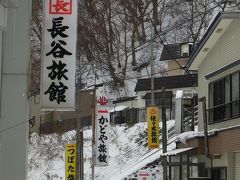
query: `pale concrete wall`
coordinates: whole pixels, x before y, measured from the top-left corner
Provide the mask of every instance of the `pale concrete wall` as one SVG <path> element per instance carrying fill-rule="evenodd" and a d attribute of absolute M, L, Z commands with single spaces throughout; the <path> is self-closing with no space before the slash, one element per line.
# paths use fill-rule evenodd
<path fill-rule="evenodd" d="M 228 153 L 228 164 L 227 175 L 227 179 L 230 180 L 235 180 L 235 153 Z"/>
<path fill-rule="evenodd" d="M 208 74 L 230 63 L 239 59 L 240 59 L 240 52 L 239 48 L 240 36 L 240 20 L 234 20 L 215 45 L 210 51 L 203 62 L 200 65 L 198 69 L 198 79 L 199 97 L 201 97 L 206 96 L 207 102 L 207 109 L 208 107 L 208 87 L 209 83 L 226 75 L 239 70 L 239 66 L 236 67 L 221 74 L 216 77 L 206 81 L 205 76 Z M 236 125 L 240 123 L 239 122 L 240 118 L 231 121 L 227 121 L 215 124 L 209 126 L 209 129 L 219 128 L 223 128 Z M 199 120 L 199 130 L 203 130 L 202 111 L 201 103 L 199 106 L 199 112 L 200 112 L 198 116 Z"/>
<path fill-rule="evenodd" d="M 235 180 L 240 179 L 240 152 L 236 152 L 235 155 Z"/>
<path fill-rule="evenodd" d="M 141 108 L 145 107 L 145 99 L 143 99 L 143 96 L 148 92 L 146 91 L 141 91 L 137 92 L 137 108 Z"/>
<path fill-rule="evenodd" d="M 167 73 L 168 77 L 169 76 L 184 75 L 185 72 L 182 68 L 181 70 L 179 64 L 182 66 L 186 65 L 187 61 L 187 59 L 179 59 L 176 61 L 180 64 L 175 63 L 177 62 L 173 60 L 165 61 L 167 62 L 167 66 L 168 66 L 167 70 L 169 70 Z M 172 70 L 175 69 L 177 70 Z"/>
<path fill-rule="evenodd" d="M 1 176 L 1 171 L 3 164 L 3 163 L 1 163 L 2 162 L 3 162 L 3 158 L 1 157 L 3 157 L 2 148 L 2 134 L 0 131 L 0 176 Z M 2 32 L 0 29 L 0 67 L 1 67 L 2 61 Z M 0 81 L 0 89 L 1 87 L 1 79 Z M 0 126 L 1 125 L 1 121 L 0 119 Z M 0 127 L 0 130 L 2 129 L 1 126 Z M 1 110 L 0 108 L 0 112 L 1 114 Z M 1 92 L 1 88 L 0 90 Z M 1 99 L 1 95 L 0 97 Z M 1 68 L 0 69 L 1 71 Z M 1 72 L 0 73 L 1 75 Z"/>
<path fill-rule="evenodd" d="M 31 16 L 30 12 L 31 8 L 31 0 L 14 0 L 16 3 L 16 8 L 8 8 L 7 30 L 3 32 L 2 63 L 2 74 L 1 107 L 0 130 L 0 179 L 3 180 L 27 180 L 27 156 L 28 134 L 29 107 L 28 96 L 28 87 L 30 51 L 30 20 Z"/>
<path fill-rule="evenodd" d="M 1 31 L 6 30 L 7 15 L 7 9 L 5 8 L 0 4 L 0 30 L 3 30 Z"/>
<path fill-rule="evenodd" d="M 236 180 L 240 178 L 236 178 L 240 176 L 238 174 L 239 168 L 239 161 L 237 161 L 236 157 L 240 158 L 236 155 L 240 153 L 235 153 L 231 152 L 233 153 L 226 153 L 222 154 L 221 158 L 219 159 L 213 159 L 213 164 L 212 162 L 213 167 L 227 167 L 227 179 L 230 180 Z M 210 168 L 210 164 L 208 164 L 208 168 Z"/>

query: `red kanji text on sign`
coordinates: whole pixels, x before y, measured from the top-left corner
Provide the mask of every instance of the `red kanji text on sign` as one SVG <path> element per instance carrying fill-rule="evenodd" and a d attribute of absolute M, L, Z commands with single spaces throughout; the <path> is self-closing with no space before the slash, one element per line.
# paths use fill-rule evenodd
<path fill-rule="evenodd" d="M 72 0 L 50 0 L 49 3 L 49 14 L 72 14 Z"/>

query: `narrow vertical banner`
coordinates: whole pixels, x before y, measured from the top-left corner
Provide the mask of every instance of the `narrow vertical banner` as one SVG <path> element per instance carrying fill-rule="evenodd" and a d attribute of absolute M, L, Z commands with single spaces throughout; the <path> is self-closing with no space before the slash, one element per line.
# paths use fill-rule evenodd
<path fill-rule="evenodd" d="M 159 112 L 158 107 L 148 107 L 147 110 L 147 114 L 148 130 L 148 148 L 151 149 L 159 148 Z"/>
<path fill-rule="evenodd" d="M 75 180 L 76 178 L 76 169 L 77 171 L 76 166 L 76 144 L 66 144 L 65 153 L 65 179 L 67 180 L 71 180 L 69 179 Z"/>
<path fill-rule="evenodd" d="M 96 107 L 96 115 L 95 119 L 96 125 L 96 138 L 95 155 L 96 153 L 95 160 L 95 165 L 99 167 L 106 166 L 110 165 L 109 164 L 109 136 L 110 116 L 110 111 L 108 106 L 107 105 L 107 101 L 105 97 L 99 97 L 101 98 L 97 101 L 98 103 Z"/>
<path fill-rule="evenodd" d="M 44 0 L 44 11 L 43 38 L 42 51 L 41 94 L 41 108 L 44 110 L 75 110 L 75 86 L 76 52 L 77 30 L 77 6 L 78 8 L 77 0 Z"/>

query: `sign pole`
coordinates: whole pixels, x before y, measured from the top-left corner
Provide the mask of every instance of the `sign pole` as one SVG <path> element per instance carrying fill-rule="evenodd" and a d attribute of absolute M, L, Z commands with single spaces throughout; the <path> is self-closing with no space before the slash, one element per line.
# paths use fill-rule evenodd
<path fill-rule="evenodd" d="M 165 89 L 163 86 L 162 91 L 162 143 L 163 153 L 166 153 L 167 151 L 167 134 L 166 119 L 166 115 L 165 98 Z M 163 156 L 163 180 L 167 180 L 168 179 L 167 174 L 167 156 Z"/>
<path fill-rule="evenodd" d="M 80 129 L 81 127 L 80 122 L 80 118 L 77 118 L 76 121 L 76 139 L 77 155 L 77 167 L 76 180 L 80 180 L 80 165 L 81 167 L 80 162 L 81 164 L 80 155 L 81 148 L 80 139 Z"/>
<path fill-rule="evenodd" d="M 84 168 L 83 151 L 83 139 L 82 122 L 80 116 L 80 105 L 81 87 L 81 79 L 80 77 L 80 82 L 78 82 L 77 87 L 77 106 L 78 118 L 76 120 L 76 139 L 77 157 L 77 173 L 76 180 L 84 180 Z"/>
<path fill-rule="evenodd" d="M 91 179 L 94 180 L 94 173 L 95 175 L 94 170 L 95 170 L 94 167 L 95 151 L 95 147 L 94 149 L 95 143 L 95 120 L 96 112 L 95 114 L 96 108 L 96 100 L 95 102 L 96 96 L 96 87 L 94 87 L 94 92 L 92 104 L 93 110 L 92 125 L 92 175 Z"/>
<path fill-rule="evenodd" d="M 94 87 L 94 91 L 92 103 L 93 111 L 92 126 L 92 168 L 91 166 L 92 170 L 92 174 L 91 179 L 94 180 L 95 172 L 95 163 L 96 155 L 95 151 L 96 139 L 96 91 L 98 87 L 102 87 L 103 85 L 103 83 L 99 83 L 101 84 L 95 84 Z"/>

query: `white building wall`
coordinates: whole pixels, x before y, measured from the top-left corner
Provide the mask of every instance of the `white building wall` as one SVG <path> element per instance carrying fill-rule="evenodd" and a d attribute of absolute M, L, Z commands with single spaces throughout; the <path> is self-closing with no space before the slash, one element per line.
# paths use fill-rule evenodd
<path fill-rule="evenodd" d="M 240 179 L 240 152 L 236 152 L 235 155 L 235 180 Z"/>
<path fill-rule="evenodd" d="M 227 175 L 227 179 L 230 180 L 235 180 L 235 153 L 228 153 L 228 164 Z"/>
<path fill-rule="evenodd" d="M 0 27 L 1 31 L 6 30 L 7 15 L 7 9 L 5 8 L 0 4 Z"/>
<path fill-rule="evenodd" d="M 2 70 L 1 75 L 2 83 L 1 94 L 0 140 L 0 180 L 27 180 L 27 156 L 28 134 L 28 121 L 29 117 L 28 112 L 29 109 L 28 96 L 29 64 L 30 56 L 30 20 L 31 16 L 30 12 L 31 8 L 31 0 L 14 0 L 15 4 L 15 7 L 8 8 L 7 21 L 7 27 L 3 34 L 2 41 L 0 38 L 0 49 L 2 49 Z"/>
<path fill-rule="evenodd" d="M 198 71 L 198 78 L 199 98 L 206 96 L 207 101 L 208 103 L 208 85 L 210 82 L 225 76 L 226 75 L 235 71 L 239 70 L 239 66 L 231 69 L 232 70 L 227 71 L 216 77 L 206 81 L 205 76 L 208 74 L 230 63 L 239 59 L 240 59 L 240 51 L 239 47 L 240 39 L 240 20 L 234 20 L 226 30 L 215 45 L 210 51 L 204 60 L 200 65 Z M 209 129 L 219 128 L 223 128 L 231 126 L 234 126 L 238 124 L 240 119 L 239 118 L 237 119 L 223 122 L 211 125 Z M 203 126 L 202 115 L 203 114 L 199 113 L 198 117 L 199 119 L 199 130 L 203 130 Z M 202 112 L 202 106 L 200 102 L 199 107 L 199 112 L 201 112 Z M 208 109 L 208 105 L 207 103 L 207 107 Z"/>
<path fill-rule="evenodd" d="M 235 180 L 240 179 L 240 162 L 239 164 L 240 157 L 240 153 L 236 153 L 232 152 L 233 153 L 226 153 L 222 154 L 220 159 L 213 159 L 212 162 L 213 167 L 227 167 L 227 179 L 230 180 Z M 211 167 L 211 163 L 210 162 L 207 166 L 207 168 L 209 168 Z"/>
<path fill-rule="evenodd" d="M 137 104 L 138 108 L 142 108 L 145 107 L 145 99 L 143 99 L 143 96 L 148 92 L 144 91 L 140 91 L 138 92 L 137 93 L 137 102 L 138 100 Z"/>

